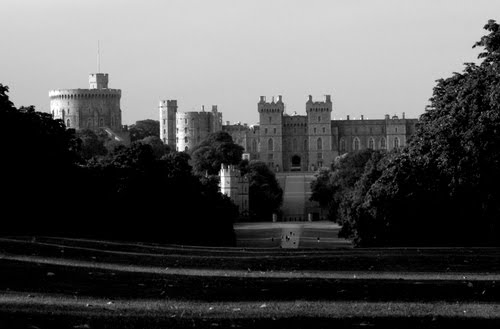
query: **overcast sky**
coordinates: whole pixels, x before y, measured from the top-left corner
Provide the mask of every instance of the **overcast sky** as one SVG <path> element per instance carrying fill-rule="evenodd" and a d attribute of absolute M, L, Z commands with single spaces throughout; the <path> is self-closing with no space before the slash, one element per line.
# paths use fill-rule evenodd
<path fill-rule="evenodd" d="M 101 72 L 110 74 L 109 88 L 122 89 L 121 107 L 124 125 L 143 119 L 158 119 L 158 102 L 162 99 L 178 99 L 179 111 L 193 111 L 216 104 L 223 113 L 223 121 L 258 123 L 257 103 L 260 95 L 282 95 L 288 112 L 304 113 L 308 94 L 319 100 L 326 94 L 332 94 L 335 118 L 355 117 L 382 118 L 387 113 L 417 117 L 423 113 L 436 80 L 462 70 L 464 62 L 476 61 L 478 50 L 470 48 L 486 32 L 483 28 L 489 18 L 500 21 L 500 0 L 357 0 L 264 0 L 260 1 L 216 0 L 140 0 L 0 0 L 0 28 L 2 32 L 0 56 L 0 83 L 9 86 L 11 99 L 16 106 L 31 105 L 42 111 L 49 111 L 48 91 L 52 89 L 88 88 L 88 74 L 97 71 L 97 41 L 101 43 Z"/>

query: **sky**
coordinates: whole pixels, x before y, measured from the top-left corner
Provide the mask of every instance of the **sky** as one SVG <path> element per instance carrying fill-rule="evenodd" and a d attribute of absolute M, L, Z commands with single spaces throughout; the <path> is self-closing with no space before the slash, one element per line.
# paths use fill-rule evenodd
<path fill-rule="evenodd" d="M 260 96 L 283 96 L 287 113 L 305 114 L 305 104 L 309 94 L 316 100 L 322 100 L 326 94 L 332 95 L 333 107 L 332 118 L 382 118 L 387 114 L 416 118 L 424 112 L 437 79 L 462 71 L 464 62 L 477 62 L 478 49 L 471 48 L 486 32 L 483 27 L 490 18 L 500 21 L 500 0 L 278 0 L 83 0 L 0 0 L 0 28 L 2 32 L 0 54 L 0 83 L 9 86 L 9 96 L 16 106 L 34 105 L 39 111 L 49 112 L 48 90 L 59 89 L 88 88 L 88 74 L 97 72 L 97 44 L 100 43 L 100 72 L 109 74 L 109 87 L 122 90 L 121 104 L 123 124 L 133 124 L 138 120 L 159 119 L 158 102 L 165 99 L 177 99 L 180 112 L 201 110 L 203 104 L 207 110 L 216 103 L 225 121 L 253 124 L 258 122 L 257 104 Z"/>

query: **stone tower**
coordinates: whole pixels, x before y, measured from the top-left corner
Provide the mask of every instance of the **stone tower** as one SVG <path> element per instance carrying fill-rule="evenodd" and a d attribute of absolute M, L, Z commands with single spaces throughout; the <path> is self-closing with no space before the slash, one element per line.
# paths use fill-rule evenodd
<path fill-rule="evenodd" d="M 176 124 L 177 104 L 177 100 L 163 100 L 159 102 L 160 120 L 160 137 L 163 142 L 170 147 L 175 150 L 176 148 Z"/>
<path fill-rule="evenodd" d="M 283 171 L 283 142 L 282 137 L 283 121 L 284 105 L 281 94 L 275 102 L 274 96 L 271 102 L 267 102 L 265 96 L 261 96 L 258 104 L 258 108 L 260 125 L 260 134 L 259 138 L 260 142 L 260 146 L 261 160 L 268 164 L 269 167 L 276 171 Z"/>
<path fill-rule="evenodd" d="M 332 103 L 330 95 L 326 95 L 324 101 L 320 101 L 314 102 L 312 97 L 310 94 L 306 106 L 308 133 L 308 148 L 309 170 L 313 171 L 325 165 L 329 166 L 333 162 L 332 147 L 332 132 L 331 121 Z"/>
<path fill-rule="evenodd" d="M 239 170 L 232 165 L 226 165 L 222 164 L 219 174 L 220 180 L 220 192 L 228 196 L 238 207 L 239 212 L 240 216 L 247 216 L 249 211 L 249 182 L 246 176 L 242 177 Z"/>

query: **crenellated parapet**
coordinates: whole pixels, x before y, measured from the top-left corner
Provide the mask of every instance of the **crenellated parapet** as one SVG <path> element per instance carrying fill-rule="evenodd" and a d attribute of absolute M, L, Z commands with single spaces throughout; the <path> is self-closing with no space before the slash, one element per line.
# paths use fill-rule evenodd
<path fill-rule="evenodd" d="M 64 99 L 85 98 L 121 98 L 121 90 L 117 89 L 58 89 L 49 91 L 49 99 Z"/>

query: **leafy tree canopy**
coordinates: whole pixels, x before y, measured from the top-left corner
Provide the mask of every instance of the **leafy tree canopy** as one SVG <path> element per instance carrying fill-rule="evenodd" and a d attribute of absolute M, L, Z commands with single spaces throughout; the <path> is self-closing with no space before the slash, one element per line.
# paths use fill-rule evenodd
<path fill-rule="evenodd" d="M 160 137 L 160 124 L 158 120 L 147 119 L 138 121 L 134 124 L 129 127 L 130 137 L 131 142 L 141 140 L 147 137 L 152 136 Z"/>
<path fill-rule="evenodd" d="M 241 160 L 243 152 L 243 147 L 234 143 L 232 137 L 226 132 L 221 131 L 210 134 L 208 137 L 192 150 L 193 167 L 195 172 L 199 175 L 217 175 L 219 172 L 222 164 L 238 165 Z"/>

